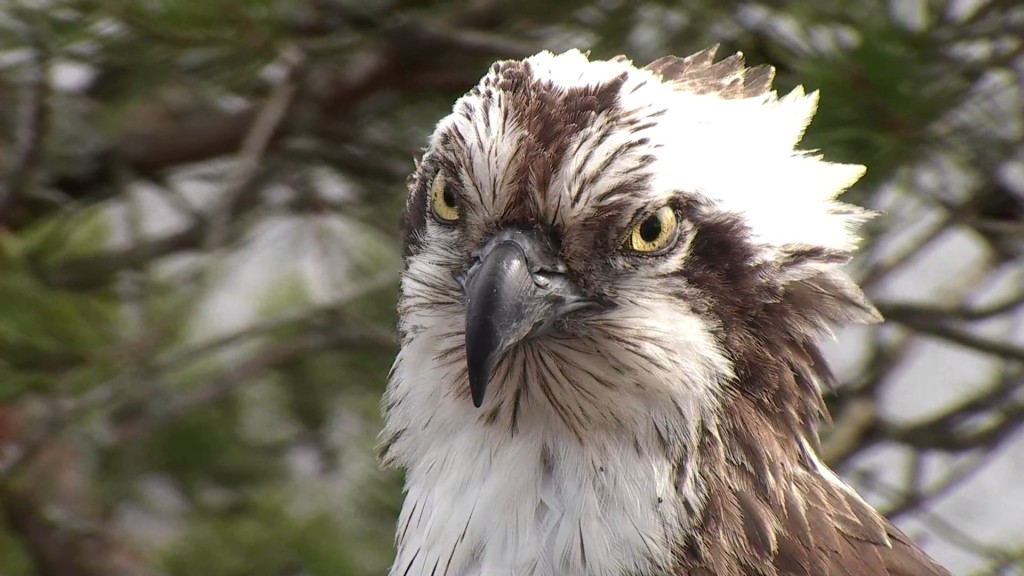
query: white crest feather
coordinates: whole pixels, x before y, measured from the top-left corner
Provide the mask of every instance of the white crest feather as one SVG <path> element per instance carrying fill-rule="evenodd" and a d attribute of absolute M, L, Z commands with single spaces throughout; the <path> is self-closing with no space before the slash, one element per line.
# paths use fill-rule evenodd
<path fill-rule="evenodd" d="M 546 51 L 527 59 L 535 76 L 568 88 L 600 84 L 627 73 L 627 78 L 619 93 L 625 110 L 664 111 L 644 134 L 650 141 L 649 151 L 653 151 L 655 183 L 651 196 L 664 196 L 673 191 L 695 192 L 713 201 L 722 209 L 742 215 L 757 240 L 773 248 L 793 244 L 849 251 L 857 246 L 856 229 L 871 213 L 835 200 L 864 174 L 864 166 L 832 163 L 796 148 L 817 107 L 818 93 L 805 94 L 801 86 L 780 99 L 774 91 L 761 96 L 739 99 L 681 91 L 651 72 L 637 68 L 628 60 L 590 61 L 578 49 L 555 55 Z M 566 166 L 567 174 L 579 166 Z"/>

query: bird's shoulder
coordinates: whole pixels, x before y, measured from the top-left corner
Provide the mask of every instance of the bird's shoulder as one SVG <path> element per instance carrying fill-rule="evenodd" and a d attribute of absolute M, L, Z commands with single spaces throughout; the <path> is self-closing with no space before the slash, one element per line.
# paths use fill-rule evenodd
<path fill-rule="evenodd" d="M 771 562 L 773 569 L 763 573 L 783 576 L 952 576 L 925 553 L 906 535 L 887 519 L 879 515 L 853 493 L 845 493 L 841 487 L 829 486 L 828 480 L 818 480 L 826 487 L 813 497 L 801 513 L 782 514 L 777 547 Z"/>
<path fill-rule="evenodd" d="M 789 470 L 771 463 L 758 473 L 748 459 L 743 466 L 731 467 L 722 481 L 709 484 L 707 501 L 699 519 L 699 526 L 687 540 L 678 556 L 680 560 L 673 576 L 952 576 L 912 542 L 910 538 L 877 512 L 827 468 L 814 466 L 798 466 Z M 768 476 L 776 480 L 769 485 L 765 480 Z"/>

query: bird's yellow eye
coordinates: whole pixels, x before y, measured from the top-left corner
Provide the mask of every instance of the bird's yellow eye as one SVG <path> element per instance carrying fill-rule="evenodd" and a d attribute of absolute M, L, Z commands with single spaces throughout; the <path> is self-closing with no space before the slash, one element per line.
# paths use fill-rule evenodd
<path fill-rule="evenodd" d="M 669 247 L 677 237 L 678 222 L 676 214 L 673 208 L 669 206 L 664 206 L 644 217 L 634 225 L 626 239 L 625 245 L 628 249 L 642 253 L 650 253 L 662 251 Z"/>
<path fill-rule="evenodd" d="M 459 220 L 459 211 L 453 190 L 447 181 L 443 173 L 439 172 L 432 183 L 430 192 L 431 202 L 431 206 L 434 216 L 440 221 L 447 223 L 451 223 Z"/>

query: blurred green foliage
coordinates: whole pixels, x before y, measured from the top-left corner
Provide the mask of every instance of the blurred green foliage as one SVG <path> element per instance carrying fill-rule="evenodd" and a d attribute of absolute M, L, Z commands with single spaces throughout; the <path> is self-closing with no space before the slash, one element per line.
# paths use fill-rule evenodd
<path fill-rule="evenodd" d="M 89 490 L 49 489 L 38 496 L 41 532 L 27 534 L 14 510 L 0 524 L 0 574 L 35 575 L 49 553 L 43 540 L 80 523 L 112 536 L 112 550 L 132 550 L 125 572 L 218 576 L 381 574 L 388 566 L 400 492 L 399 474 L 378 471 L 373 448 L 379 423 L 378 403 L 393 355 L 394 306 L 399 272 L 397 227 L 413 156 L 455 97 L 471 86 L 492 60 L 545 49 L 588 48 L 599 58 L 625 53 L 642 62 L 666 53 L 687 54 L 720 42 L 722 55 L 743 49 L 750 64 L 773 63 L 782 91 L 799 84 L 822 91 L 821 107 L 804 143 L 836 160 L 870 165 L 869 177 L 853 192 L 858 200 L 935 150 L 934 126 L 966 99 L 985 63 L 953 59 L 955 44 L 976 33 L 970 17 L 954 18 L 942 2 L 919 2 L 923 22 L 899 17 L 899 2 L 623 2 L 411 2 L 380 0 L 157 0 L 53 0 L 44 4 L 15 0 L 0 7 L 0 308 L 0 500 L 16 498 L 39 476 L 74 474 Z M 78 574 L 102 574 L 59 552 L 51 560 Z M 51 514 L 49 507 L 92 510 L 81 519 Z M 276 101 L 286 112 L 276 120 L 269 111 Z M 58 448 L 64 456 L 54 461 L 41 457 Z M 255 162 L 233 162 L 240 150 Z"/>

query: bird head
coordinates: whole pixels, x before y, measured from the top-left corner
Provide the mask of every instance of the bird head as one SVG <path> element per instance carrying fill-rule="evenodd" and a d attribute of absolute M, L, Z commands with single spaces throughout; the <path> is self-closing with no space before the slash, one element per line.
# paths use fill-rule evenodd
<path fill-rule="evenodd" d="M 814 426 L 822 409 L 819 388 L 828 375 L 813 340 L 833 322 L 876 320 L 877 314 L 842 268 L 857 244 L 856 229 L 870 214 L 835 198 L 863 174 L 862 166 L 832 163 L 796 147 L 815 109 L 817 97 L 798 88 L 782 98 L 771 90 L 772 68 L 745 68 L 740 54 L 713 64 L 714 48 L 685 58 L 667 57 L 640 68 L 623 58 L 594 62 L 577 50 L 497 63 L 436 127 L 411 179 L 403 233 L 405 263 L 399 308 L 402 346 L 385 402 L 388 419 L 409 422 L 440 416 L 475 421 L 515 432 L 525 418 L 562 427 L 581 440 L 594 430 L 616 430 L 650 413 L 651 405 L 672 405 L 689 425 L 718 420 L 729 404 L 741 403 L 744 413 L 771 415 L 802 431 Z"/>

